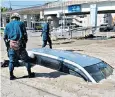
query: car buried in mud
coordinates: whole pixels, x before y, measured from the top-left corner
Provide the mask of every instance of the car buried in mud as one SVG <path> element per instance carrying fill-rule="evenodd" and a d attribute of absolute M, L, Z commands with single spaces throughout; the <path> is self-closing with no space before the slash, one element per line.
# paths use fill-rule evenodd
<path fill-rule="evenodd" d="M 36 62 L 34 63 L 50 68 L 66 73 L 74 75 L 82 78 L 86 81 L 96 83 L 104 79 L 105 79 L 113 73 L 113 68 L 108 64 L 102 60 L 101 60 L 97 58 L 82 54 L 74 52 L 59 50 L 50 49 L 46 48 L 37 48 L 35 49 L 30 50 L 32 51 L 28 51 L 28 54 L 34 54 L 35 58 L 36 58 Z"/>

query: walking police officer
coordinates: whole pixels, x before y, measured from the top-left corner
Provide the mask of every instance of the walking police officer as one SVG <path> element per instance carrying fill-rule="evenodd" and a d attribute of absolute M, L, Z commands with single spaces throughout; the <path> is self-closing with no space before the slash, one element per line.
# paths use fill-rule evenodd
<path fill-rule="evenodd" d="M 41 36 L 42 36 L 43 43 L 42 47 L 45 47 L 47 44 L 48 41 L 49 45 L 49 46 L 52 50 L 52 42 L 50 36 L 49 30 L 50 30 L 49 26 L 49 22 L 45 20 L 44 19 L 44 23 L 42 25 L 42 32 Z"/>

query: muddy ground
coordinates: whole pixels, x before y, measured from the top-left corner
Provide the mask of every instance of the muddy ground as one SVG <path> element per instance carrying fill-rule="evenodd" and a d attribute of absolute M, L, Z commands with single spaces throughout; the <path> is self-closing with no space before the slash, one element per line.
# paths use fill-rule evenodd
<path fill-rule="evenodd" d="M 30 78 L 22 78 L 22 76 L 27 75 L 27 72 L 25 67 L 16 67 L 14 71 L 15 77 L 16 75 L 19 79 L 13 80 L 15 81 L 10 81 L 9 78 L 8 68 L 1 68 L 1 97 L 115 97 L 115 70 L 113 73 L 113 75 L 112 75 L 106 79 L 102 80 L 100 83 L 94 84 L 87 82 L 86 82 L 82 79 L 74 76 L 58 72 L 58 71 L 48 68 L 37 65 L 36 65 L 32 67 L 32 71 L 36 72 L 36 77 L 34 78 L 28 79 Z M 65 39 L 62 40 L 52 41 L 53 43 L 53 49 L 59 49 L 68 50 L 85 54 L 95 57 L 99 58 L 105 61 L 109 64 L 114 68 L 115 68 L 115 38 L 111 39 L 101 40 L 89 40 L 91 39 L 83 40 L 71 39 L 69 40 Z M 42 42 L 41 37 L 37 36 L 29 36 L 29 40 L 27 45 L 27 49 L 38 48 L 39 48 L 42 46 Z M 7 53 L 6 55 L 5 49 L 2 38 L 1 41 L 2 41 L 1 44 L 2 44 L 1 49 L 1 59 L 6 59 Z"/>

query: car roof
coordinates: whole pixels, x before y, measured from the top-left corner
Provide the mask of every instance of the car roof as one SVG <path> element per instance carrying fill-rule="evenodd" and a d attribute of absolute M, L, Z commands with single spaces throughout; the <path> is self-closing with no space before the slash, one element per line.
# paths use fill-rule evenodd
<path fill-rule="evenodd" d="M 97 58 L 82 54 L 74 52 L 59 50 L 57 50 L 45 48 L 35 48 L 37 49 L 32 49 L 32 51 L 37 53 L 38 51 L 39 55 L 41 53 L 43 55 L 49 55 L 50 58 L 50 55 L 55 56 L 58 58 L 61 58 L 63 61 L 65 59 L 73 62 L 83 67 L 90 66 L 94 64 L 96 64 L 101 62 L 103 61 Z"/>

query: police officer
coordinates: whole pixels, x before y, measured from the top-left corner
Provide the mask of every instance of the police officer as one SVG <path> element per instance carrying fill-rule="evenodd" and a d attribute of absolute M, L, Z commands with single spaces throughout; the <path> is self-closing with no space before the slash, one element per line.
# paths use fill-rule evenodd
<path fill-rule="evenodd" d="M 28 73 L 28 77 L 30 78 L 35 76 L 35 73 L 33 72 L 31 72 L 31 64 L 29 62 L 29 57 L 26 50 L 26 44 L 28 40 L 27 35 L 26 29 L 24 23 L 20 21 L 20 15 L 17 13 L 13 13 L 11 17 L 12 21 L 6 25 L 6 27 L 4 33 L 4 40 L 7 45 L 9 43 L 8 53 L 9 61 L 9 68 L 10 76 L 10 80 L 12 80 L 16 78 L 13 73 L 14 67 L 19 63 L 17 63 L 19 59 L 24 61 L 26 65 Z"/>
<path fill-rule="evenodd" d="M 45 47 L 47 45 L 47 41 L 49 44 L 49 46 L 52 50 L 52 42 L 50 37 L 49 28 L 49 21 L 44 20 L 44 23 L 42 25 L 42 34 L 41 35 L 43 40 L 43 44 L 42 47 Z"/>

